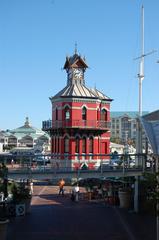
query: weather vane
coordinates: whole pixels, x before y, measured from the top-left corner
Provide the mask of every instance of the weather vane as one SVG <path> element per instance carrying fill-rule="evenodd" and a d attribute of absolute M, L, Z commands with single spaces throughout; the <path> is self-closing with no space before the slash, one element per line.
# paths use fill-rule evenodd
<path fill-rule="evenodd" d="M 77 54 L 77 42 L 75 42 L 75 54 Z"/>

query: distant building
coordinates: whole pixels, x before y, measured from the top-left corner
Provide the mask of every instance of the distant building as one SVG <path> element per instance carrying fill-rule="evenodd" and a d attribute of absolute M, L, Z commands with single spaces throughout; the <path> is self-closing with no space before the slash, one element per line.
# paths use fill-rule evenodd
<path fill-rule="evenodd" d="M 114 143 L 111 142 L 110 145 L 110 149 L 111 153 L 116 152 L 119 154 L 126 154 L 124 153 L 131 154 L 136 154 L 136 149 L 131 145 L 127 144 L 125 145 Z"/>
<path fill-rule="evenodd" d="M 3 144 L 3 148 L 5 151 L 5 149 L 9 150 L 15 148 L 34 148 L 36 145 L 36 149 L 42 149 L 47 146 L 49 149 L 50 142 L 50 138 L 48 134 L 43 131 L 31 126 L 29 122 L 28 116 L 25 121 L 24 125 L 18 128 L 11 130 L 0 132 L 0 142 L 4 143 Z"/>
<path fill-rule="evenodd" d="M 120 143 L 125 144 L 129 142 L 134 142 L 135 145 L 136 140 L 137 128 L 138 112 L 131 111 L 133 112 L 111 112 L 111 141 Z M 145 142 L 145 133 L 143 129 L 143 142 Z M 147 114 L 149 112 L 143 112 L 143 115 Z"/>
<path fill-rule="evenodd" d="M 0 153 L 3 152 L 3 145 L 0 141 Z"/>
<path fill-rule="evenodd" d="M 1 129 L 0 134 L 0 153 L 3 152 L 4 152 L 5 147 L 8 146 L 8 136 L 5 131 L 2 131 Z"/>
<path fill-rule="evenodd" d="M 75 168 L 81 167 L 86 164 L 90 168 L 100 164 L 101 156 L 97 156 L 97 154 L 110 154 L 110 104 L 112 99 L 108 97 L 97 89 L 92 89 L 86 86 L 85 82 L 84 73 L 88 67 L 84 59 L 75 51 L 74 55 L 70 57 L 66 57 L 64 68 L 67 74 L 67 85 L 59 92 L 54 96 L 50 98 L 52 105 L 52 120 L 43 121 L 43 130 L 50 132 L 52 143 L 52 154 L 59 155 L 60 160 L 65 160 L 64 155 L 69 157 L 67 164 Z M 96 157 L 92 155 L 96 153 Z M 77 156 L 82 153 L 82 156 Z M 64 163 L 65 165 L 65 161 L 60 161 Z"/>
<path fill-rule="evenodd" d="M 119 154 L 123 154 L 124 152 L 124 148 L 125 146 L 121 144 L 113 143 L 111 141 L 110 146 L 110 152 L 112 153 L 117 152 Z"/>

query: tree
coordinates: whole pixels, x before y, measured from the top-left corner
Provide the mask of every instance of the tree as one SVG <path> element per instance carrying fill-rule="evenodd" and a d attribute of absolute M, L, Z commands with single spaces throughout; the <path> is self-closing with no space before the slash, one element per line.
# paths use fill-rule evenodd
<path fill-rule="evenodd" d="M 144 179 L 140 180 L 140 196 L 141 208 L 145 211 L 147 211 L 152 214 L 159 214 L 159 212 L 156 212 L 156 207 L 157 201 L 159 198 L 159 192 L 157 190 L 158 183 L 157 182 L 157 176 L 159 176 L 159 173 L 145 173 L 143 174 L 143 178 Z"/>

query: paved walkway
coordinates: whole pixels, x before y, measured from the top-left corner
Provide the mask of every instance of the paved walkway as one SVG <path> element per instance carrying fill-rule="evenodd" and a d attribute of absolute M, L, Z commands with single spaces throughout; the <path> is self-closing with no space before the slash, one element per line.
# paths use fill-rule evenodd
<path fill-rule="evenodd" d="M 17 217 L 11 220 L 8 229 L 8 233 L 7 240 L 99 240 L 155 240 L 155 219 L 151 217 L 130 213 L 126 210 L 121 209 L 117 207 L 107 206 L 102 203 L 90 203 L 85 200 L 81 200 L 77 203 L 71 201 L 68 195 L 70 189 L 66 188 L 67 192 L 64 197 L 58 195 L 58 187 L 48 186 L 36 186 L 34 189 L 34 195 L 32 201 L 31 213 L 23 217 Z"/>

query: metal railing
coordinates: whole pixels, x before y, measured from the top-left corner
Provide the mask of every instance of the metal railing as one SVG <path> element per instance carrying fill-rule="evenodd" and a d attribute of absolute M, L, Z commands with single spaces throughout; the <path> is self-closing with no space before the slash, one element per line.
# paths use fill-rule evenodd
<path fill-rule="evenodd" d="M 51 154 L 43 155 L 41 154 L 37 155 L 33 154 L 27 155 L 13 155 L 9 154 L 7 160 L 7 155 L 1 157 L 1 162 L 4 162 L 7 166 L 9 170 L 9 174 L 22 174 L 24 173 L 31 177 L 34 173 L 41 174 L 39 173 L 51 174 L 49 173 L 58 174 L 66 173 L 74 175 L 72 174 L 76 173 L 79 177 L 81 174 L 86 176 L 90 174 L 93 176 L 93 174 L 99 175 L 111 173 L 111 177 L 117 173 L 121 173 L 124 177 L 125 173 L 131 172 L 133 174 L 137 171 L 141 172 L 148 171 L 154 171 L 154 166 L 151 162 L 147 167 L 147 158 L 146 154 L 119 154 L 115 156 L 115 158 L 113 154 L 76 154 L 72 155 L 68 154 Z M 14 163 L 10 160 L 14 158 Z"/>
<path fill-rule="evenodd" d="M 107 121 L 103 121 L 89 120 L 63 120 L 65 121 L 59 120 L 55 121 L 49 120 L 42 122 L 42 129 L 46 131 L 51 129 L 62 128 L 79 128 L 96 129 L 110 129 L 110 127 L 111 123 Z"/>

